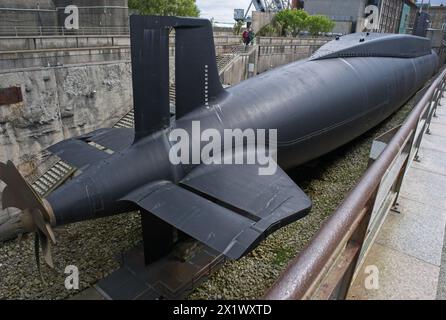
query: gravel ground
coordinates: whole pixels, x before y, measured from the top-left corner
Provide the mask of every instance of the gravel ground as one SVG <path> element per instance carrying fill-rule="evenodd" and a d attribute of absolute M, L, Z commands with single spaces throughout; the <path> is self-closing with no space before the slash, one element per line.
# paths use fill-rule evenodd
<path fill-rule="evenodd" d="M 119 267 L 119 258 L 123 252 L 135 246 L 141 239 L 140 219 L 137 214 L 130 214 L 123 216 L 119 216 L 76 224 L 56 230 L 56 238 L 59 242 L 53 248 L 53 257 L 55 265 L 55 271 L 42 264 L 43 283 L 37 269 L 34 256 L 33 235 L 19 243 L 15 241 L 0 245 L 0 299 L 65 299 L 80 292 L 65 290 L 64 282 L 67 275 L 63 274 L 66 266 L 73 265 L 79 267 L 80 281 L 80 291 L 86 289 L 115 270 Z"/>
<path fill-rule="evenodd" d="M 366 170 L 371 143 L 376 136 L 394 127 L 403 121 L 412 108 L 412 103 L 409 103 L 383 124 L 360 138 L 334 152 L 295 170 L 291 174 L 297 183 L 313 200 L 314 206 L 309 216 L 276 232 L 265 241 L 254 251 L 246 257 L 238 261 L 229 261 L 200 287 L 191 294 L 190 299 L 251 299 L 260 298 L 284 269 L 289 261 L 297 255 L 320 227 L 322 223 L 336 208 Z M 20 245 L 17 240 L 0 245 L 0 299 L 65 299 L 80 291 L 68 292 L 64 286 L 65 276 L 64 271 L 66 266 L 75 264 L 79 269 L 81 282 L 80 290 L 87 288 L 118 268 L 120 255 L 141 241 L 141 232 L 138 214 L 129 214 L 76 224 L 57 230 L 56 236 L 59 241 L 53 250 L 55 271 L 42 265 L 45 283 L 40 279 L 34 260 L 33 239 L 23 239 Z"/>

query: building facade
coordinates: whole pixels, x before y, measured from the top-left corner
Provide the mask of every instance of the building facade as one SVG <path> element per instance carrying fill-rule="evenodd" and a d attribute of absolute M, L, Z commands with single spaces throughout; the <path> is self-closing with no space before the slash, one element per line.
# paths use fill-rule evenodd
<path fill-rule="evenodd" d="M 446 6 L 442 5 L 438 6 L 432 6 L 426 9 L 426 11 L 430 16 L 430 27 L 433 29 L 439 29 L 446 30 Z"/>
<path fill-rule="evenodd" d="M 366 14 L 366 6 L 373 5 L 380 9 L 379 14 L 379 27 L 374 32 L 393 33 L 398 33 L 413 25 L 414 19 L 411 10 L 416 10 L 416 6 L 413 0 L 306 0 L 304 3 L 304 9 L 311 14 L 319 14 L 327 16 L 335 22 L 336 26 L 332 32 L 344 34 L 354 32 L 361 32 L 366 30 L 365 26 Z M 403 22 L 403 27 L 400 26 Z"/>

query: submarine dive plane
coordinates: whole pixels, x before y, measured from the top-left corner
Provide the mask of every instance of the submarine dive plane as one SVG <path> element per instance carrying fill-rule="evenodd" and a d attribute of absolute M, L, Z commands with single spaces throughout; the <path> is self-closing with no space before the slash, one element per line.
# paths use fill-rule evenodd
<path fill-rule="evenodd" d="M 307 215 L 311 208 L 312 202 L 284 171 L 327 153 L 347 143 L 377 125 L 397 110 L 433 76 L 438 68 L 438 56 L 432 51 L 429 39 L 408 35 L 362 33 L 343 36 L 324 45 L 310 58 L 283 66 L 259 75 L 227 89 L 223 88 L 219 78 L 211 23 L 204 19 L 146 16 L 131 16 L 131 42 L 135 121 L 135 129 L 103 129 L 58 143 L 48 149 L 63 160 L 79 169 L 81 173 L 57 189 L 45 199 L 41 199 L 19 173 L 12 162 L 0 163 L 0 179 L 7 184 L 2 195 L 3 206 L 21 209 L 21 225 L 12 227 L 27 233 L 36 232 L 37 250 L 41 244 L 45 261 L 52 267 L 50 245 L 56 241 L 52 228 L 82 221 L 140 210 L 142 221 L 145 259 L 148 265 L 170 252 L 179 234 L 190 236 L 232 259 L 243 257 L 274 231 Z M 180 128 L 190 133 L 198 120 L 203 130 L 211 128 L 221 132 L 227 129 L 277 129 L 277 170 L 272 175 L 258 175 L 259 164 L 172 164 L 168 156 L 173 144 L 169 137 L 170 132 Z M 169 33 L 174 28 L 176 36 L 175 47 L 176 119 L 171 121 L 169 98 Z M 98 149 L 93 144 L 105 147 L 109 152 Z"/>

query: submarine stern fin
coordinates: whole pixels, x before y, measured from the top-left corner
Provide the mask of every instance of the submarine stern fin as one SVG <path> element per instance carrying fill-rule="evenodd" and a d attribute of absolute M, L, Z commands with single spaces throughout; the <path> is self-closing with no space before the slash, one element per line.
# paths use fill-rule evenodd
<path fill-rule="evenodd" d="M 133 84 L 135 120 L 135 143 L 142 138 L 170 125 L 170 109 L 169 88 L 170 84 L 169 65 L 169 32 L 175 28 L 175 65 L 176 99 L 176 113 L 177 119 L 215 99 L 225 91 L 219 79 L 212 26 L 209 20 L 197 18 L 146 16 L 132 15 L 130 19 L 131 29 Z"/>
<path fill-rule="evenodd" d="M 232 259 L 238 259 L 244 256 L 260 244 L 268 235 L 281 228 L 306 216 L 310 211 L 312 205 L 311 201 L 299 187 L 279 167 L 275 175 L 265 176 L 258 175 L 258 165 L 201 165 L 194 170 L 178 184 L 167 181 L 159 181 L 146 185 L 124 197 L 121 201 L 129 201 L 139 206 L 142 210 L 142 215 L 151 215 Z M 155 245 L 161 241 L 165 241 L 165 236 L 144 245 L 148 247 Z M 156 234 L 159 230 L 153 230 L 152 234 Z"/>

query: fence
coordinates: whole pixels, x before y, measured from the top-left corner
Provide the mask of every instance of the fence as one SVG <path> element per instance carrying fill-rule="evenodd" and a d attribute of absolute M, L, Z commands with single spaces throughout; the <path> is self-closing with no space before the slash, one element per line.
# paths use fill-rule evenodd
<path fill-rule="evenodd" d="M 16 26 L 14 27 L 0 27 L 0 37 L 5 36 L 13 36 L 17 37 L 32 36 L 49 36 L 72 35 L 129 35 L 130 31 L 130 27 L 85 27 L 77 29 L 69 30 L 63 27 L 50 26 L 32 27 L 25 27 Z"/>
<path fill-rule="evenodd" d="M 372 150 L 372 162 L 369 168 L 360 181 L 334 213 L 327 220 L 309 244 L 291 264 L 267 293 L 266 299 L 278 300 L 293 299 L 345 299 L 356 271 L 371 245 L 389 209 L 396 205 L 400 188 L 406 172 L 413 160 L 417 158 L 418 150 L 424 134 L 429 132 L 429 127 L 445 91 L 446 85 L 445 78 L 446 70 L 443 70 L 417 104 L 403 125 L 384 135 L 374 143 Z"/>

